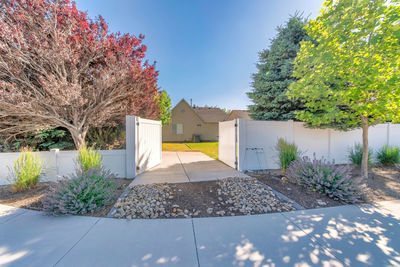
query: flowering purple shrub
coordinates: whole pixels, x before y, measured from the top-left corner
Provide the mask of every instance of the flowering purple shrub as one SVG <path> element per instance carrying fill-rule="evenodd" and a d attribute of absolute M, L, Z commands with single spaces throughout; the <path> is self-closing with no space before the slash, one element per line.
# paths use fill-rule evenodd
<path fill-rule="evenodd" d="M 92 213 L 104 207 L 111 199 L 115 190 L 115 183 L 109 179 L 115 177 L 110 171 L 102 169 L 89 169 L 86 171 L 82 168 L 78 166 L 76 173 L 59 182 L 52 185 L 50 189 L 50 193 L 41 200 L 45 211 L 50 214 L 56 215 L 71 214 L 81 214 Z"/>
<path fill-rule="evenodd" d="M 291 181 L 325 194 L 333 199 L 349 203 L 359 202 L 359 192 L 355 186 L 350 173 L 350 167 L 346 165 L 335 165 L 333 160 L 332 163 L 323 159 L 316 159 L 314 154 L 314 159 L 312 160 L 308 157 L 302 157 L 302 158 L 292 162 L 287 169 L 287 176 Z"/>

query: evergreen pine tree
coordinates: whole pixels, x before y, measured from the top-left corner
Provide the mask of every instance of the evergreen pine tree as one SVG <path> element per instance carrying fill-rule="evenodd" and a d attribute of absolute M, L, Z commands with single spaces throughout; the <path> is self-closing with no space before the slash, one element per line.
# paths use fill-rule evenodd
<path fill-rule="evenodd" d="M 284 25 L 277 28 L 278 35 L 271 41 L 269 49 L 262 50 L 259 54 L 258 73 L 253 74 L 252 91 L 247 93 L 248 97 L 255 103 L 249 106 L 250 115 L 253 119 L 260 120 L 289 120 L 295 118 L 295 110 L 302 110 L 301 100 L 289 100 L 286 95 L 287 90 L 290 84 L 297 80 L 292 76 L 294 60 L 300 48 L 300 42 L 307 39 L 307 32 L 304 28 L 306 24 L 306 20 L 299 14 L 295 14 Z"/>

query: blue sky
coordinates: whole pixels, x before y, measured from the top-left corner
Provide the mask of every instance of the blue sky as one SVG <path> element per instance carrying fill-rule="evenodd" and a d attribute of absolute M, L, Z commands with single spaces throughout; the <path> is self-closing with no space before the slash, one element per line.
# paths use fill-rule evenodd
<path fill-rule="evenodd" d="M 184 97 L 188 101 L 192 98 L 194 104 L 199 105 L 217 106 L 228 109 L 246 109 L 250 102 L 245 92 L 250 91 L 251 74 L 256 72 L 256 65 L 259 51 L 267 47 L 271 39 L 276 33 L 275 29 L 289 18 L 290 14 L 300 11 L 311 18 L 316 18 L 324 0 L 160 0 L 77 0 L 77 5 L 80 10 L 87 11 L 92 18 L 100 14 L 105 18 L 112 32 L 130 33 L 137 36 L 141 33 L 146 36 L 144 43 L 148 46 L 147 59 L 151 62 L 156 61 L 159 72 L 159 86 L 170 94 L 173 106 Z"/>

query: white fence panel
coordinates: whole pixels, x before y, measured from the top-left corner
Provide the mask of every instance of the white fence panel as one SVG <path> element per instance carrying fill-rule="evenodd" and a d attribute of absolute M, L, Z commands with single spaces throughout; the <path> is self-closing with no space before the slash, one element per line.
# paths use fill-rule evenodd
<path fill-rule="evenodd" d="M 237 136 L 236 128 L 235 123 L 236 125 L 236 119 L 231 121 L 221 122 L 219 124 L 219 142 L 218 147 L 219 153 L 218 155 L 220 160 L 227 164 L 229 166 L 236 168 L 236 155 L 237 151 L 236 144 L 237 144 L 236 140 Z"/>
<path fill-rule="evenodd" d="M 155 166 L 161 162 L 162 152 L 162 127 L 160 121 L 148 120 L 133 116 L 127 116 L 126 121 L 126 150 L 101 150 L 99 151 L 103 159 L 103 166 L 108 169 L 118 177 L 123 178 L 133 178 L 138 174 L 143 172 Z M 60 151 L 56 148 L 48 152 L 38 152 L 40 158 L 43 162 L 43 172 L 41 178 L 42 181 L 54 181 L 59 179 L 74 172 L 76 163 L 77 151 Z M 8 179 L 9 173 L 8 167 L 12 167 L 16 159 L 20 156 L 21 152 L 15 152 L 11 153 L 0 153 L 0 185 L 8 184 L 10 183 Z"/>
<path fill-rule="evenodd" d="M 266 124 L 262 121 L 254 121 L 239 119 L 240 134 L 239 139 L 240 154 L 239 159 L 240 170 L 255 169 L 271 169 L 275 167 L 277 163 L 275 148 L 279 136 L 288 140 L 293 140 L 292 132 L 293 133 L 292 125 L 287 122 L 276 121 Z"/>
<path fill-rule="evenodd" d="M 12 152 L 8 153 L 0 153 L 0 185 L 4 185 L 10 183 L 8 179 L 9 177 L 9 168 L 12 168 L 14 164 L 14 161 L 17 160 L 21 153 L 17 152 Z M 38 152 L 39 157 L 44 163 L 43 169 L 44 173 L 49 174 L 53 172 L 55 168 L 56 167 L 45 163 L 49 162 L 49 163 L 53 161 L 52 158 L 52 153 L 50 152 Z M 46 177 L 45 176 L 43 180 L 50 180 Z"/>
<path fill-rule="evenodd" d="M 289 121 L 253 121 L 242 119 L 238 119 L 238 134 L 237 138 L 239 170 L 275 169 L 279 168 L 278 156 L 275 147 L 278 139 L 283 138 L 290 142 L 294 142 L 297 145 L 304 155 L 311 157 L 315 154 L 317 158 L 323 157 L 329 160 L 334 160 L 338 164 L 348 163 L 348 151 L 356 143 L 362 143 L 362 133 L 361 129 L 346 132 L 329 129 L 312 129 L 304 127 L 304 123 Z M 385 145 L 400 146 L 400 125 L 396 124 L 384 123 L 369 128 L 369 147 L 376 151 Z M 234 152 L 220 148 L 220 153 L 230 153 L 230 155 L 223 155 L 220 160 L 230 165 L 229 159 L 235 155 Z M 224 145 L 229 139 L 226 134 L 220 134 L 220 144 Z M 227 122 L 220 123 L 220 131 L 223 124 L 228 125 L 234 121 Z"/>
<path fill-rule="evenodd" d="M 41 176 L 41 181 L 55 181 L 73 173 L 74 173 L 76 164 L 77 151 L 59 151 L 55 149 L 48 152 L 38 152 L 39 157 L 43 163 L 43 172 Z M 107 169 L 111 170 L 116 176 L 122 178 L 126 177 L 125 154 L 125 150 L 101 150 L 99 151 L 103 158 L 103 166 Z M 15 160 L 22 154 L 19 152 L 14 152 L 10 153 L 0 153 L 0 185 L 9 184 L 8 178 L 9 174 L 9 171 L 8 167 L 12 167 Z"/>
<path fill-rule="evenodd" d="M 137 118 L 136 128 L 136 163 L 137 175 L 161 163 L 162 157 L 162 128 L 161 121 L 157 121 L 139 118 Z"/>
<path fill-rule="evenodd" d="M 122 178 L 126 178 L 125 150 L 101 150 L 98 152 L 102 155 L 103 163 L 104 168 L 109 170 L 118 177 Z M 76 159 L 79 151 L 60 151 L 56 154 L 57 156 L 57 171 L 60 179 L 64 175 L 74 173 L 76 164 Z"/>

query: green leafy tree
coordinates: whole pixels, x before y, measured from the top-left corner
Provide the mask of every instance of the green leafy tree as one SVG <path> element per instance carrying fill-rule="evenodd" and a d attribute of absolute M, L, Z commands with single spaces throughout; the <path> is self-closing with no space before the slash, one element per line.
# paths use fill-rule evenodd
<path fill-rule="evenodd" d="M 259 63 L 257 64 L 258 72 L 253 75 L 253 80 L 252 84 L 253 90 L 247 93 L 249 98 L 255 103 L 249 106 L 250 114 L 253 119 L 262 120 L 288 120 L 296 118 L 294 112 L 301 109 L 301 101 L 297 100 L 289 100 L 286 94 L 289 85 L 296 80 L 293 76 L 293 63 L 299 49 L 301 41 L 307 39 L 307 33 L 305 29 L 306 21 L 301 15 L 296 14 L 287 21 L 285 25 L 277 28 L 278 34 L 272 41 L 270 47 L 264 50 L 259 53 Z"/>
<path fill-rule="evenodd" d="M 363 177 L 368 178 L 368 132 L 369 126 L 382 122 L 395 121 L 399 120 L 400 114 L 400 0 L 389 1 L 383 0 L 339 0 L 335 1 L 329 0 L 324 3 L 324 11 L 314 20 L 309 22 L 307 28 L 308 36 L 317 42 L 304 41 L 295 61 L 294 75 L 298 80 L 291 85 L 287 95 L 292 99 L 303 99 L 305 110 L 297 112 L 296 117 L 314 127 L 327 127 L 345 130 L 357 128 L 362 128 L 363 146 L 363 152 L 361 173 Z"/>
<path fill-rule="evenodd" d="M 158 119 L 161 120 L 163 126 L 164 125 L 169 124 L 171 120 L 171 109 L 172 111 L 171 103 L 171 99 L 170 97 L 165 90 L 161 90 L 159 94 L 159 100 L 160 114 Z"/>

